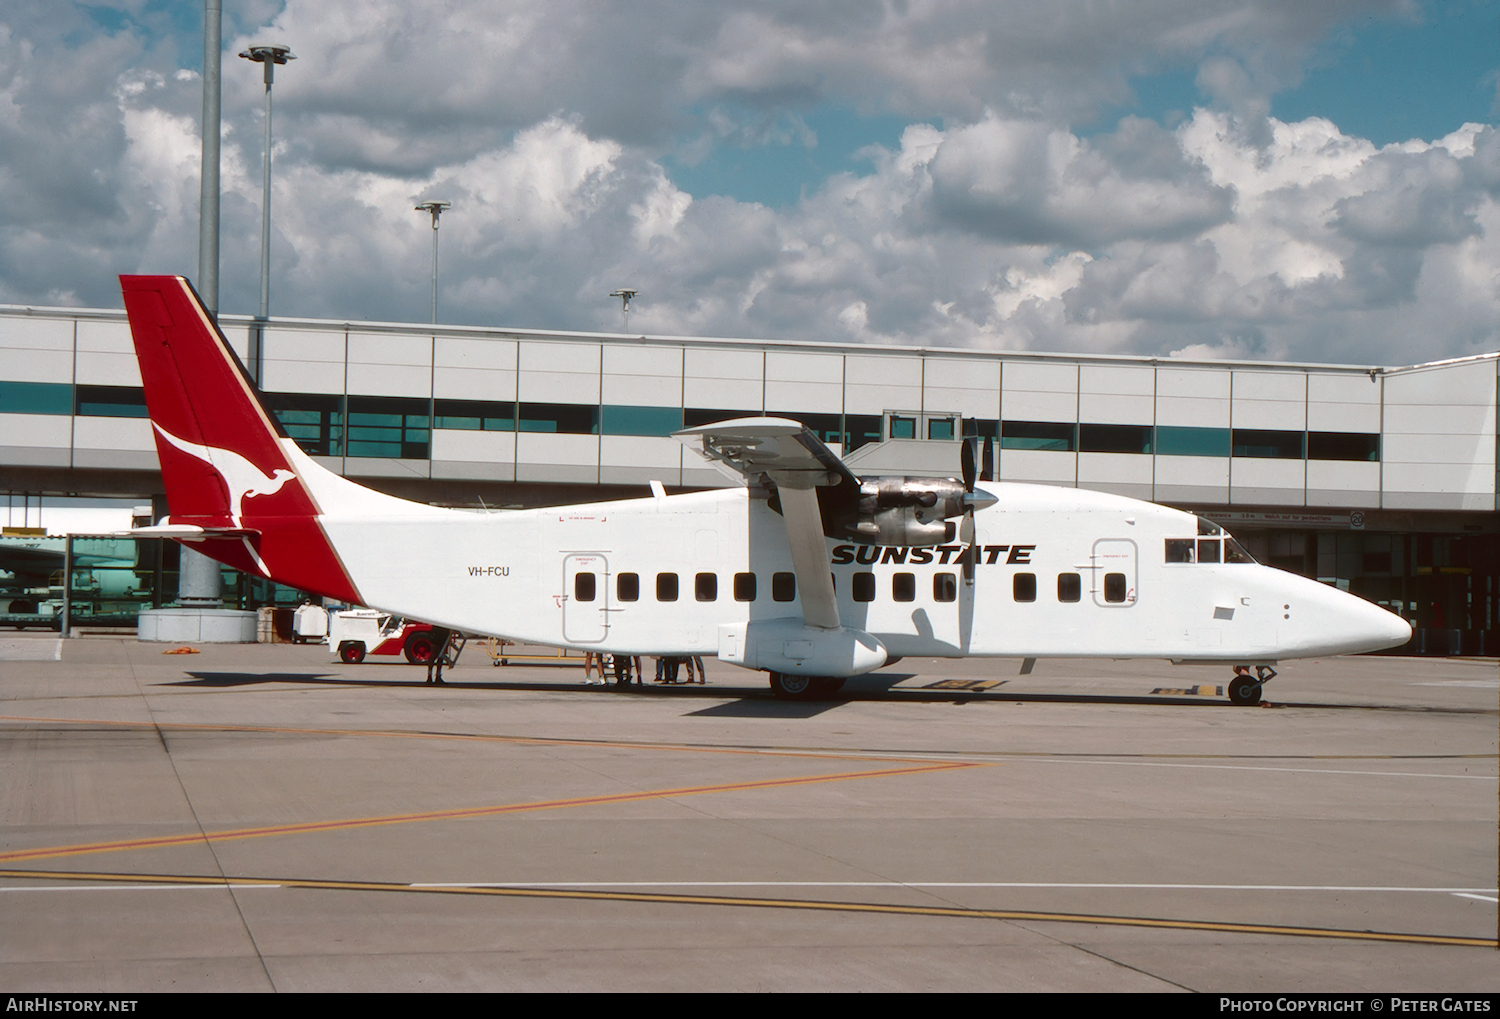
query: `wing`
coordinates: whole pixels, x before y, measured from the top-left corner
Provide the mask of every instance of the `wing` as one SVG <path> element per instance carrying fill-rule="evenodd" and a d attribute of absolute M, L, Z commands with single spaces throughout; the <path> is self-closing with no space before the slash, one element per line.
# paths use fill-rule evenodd
<path fill-rule="evenodd" d="M 746 481 L 777 490 L 806 625 L 826 629 L 837 629 L 841 626 L 829 565 L 817 488 L 849 484 L 851 493 L 859 490 L 859 481 L 820 439 L 798 421 L 764 417 L 737 419 L 679 431 L 675 436 L 711 461 L 743 477 Z"/>

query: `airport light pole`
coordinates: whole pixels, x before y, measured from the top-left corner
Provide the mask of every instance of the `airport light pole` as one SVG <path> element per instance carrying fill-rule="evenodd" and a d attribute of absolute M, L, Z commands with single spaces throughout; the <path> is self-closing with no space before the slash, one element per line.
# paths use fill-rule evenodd
<path fill-rule="evenodd" d="M 638 290 L 631 288 L 622 288 L 610 293 L 610 297 L 619 297 L 622 301 L 622 333 L 629 333 L 629 311 L 630 301 L 638 294 Z"/>
<path fill-rule="evenodd" d="M 438 252 L 439 222 L 441 213 L 452 207 L 450 202 L 433 200 L 419 203 L 414 210 L 429 212 L 431 216 L 432 238 L 432 324 L 437 325 L 438 281 Z"/>
<path fill-rule="evenodd" d="M 203 88 L 201 130 L 200 213 L 199 257 L 197 281 L 198 292 L 211 316 L 217 318 L 218 300 L 220 201 L 221 45 L 222 0 L 205 0 Z"/>
<path fill-rule="evenodd" d="M 269 300 L 270 218 L 272 146 L 272 86 L 274 79 L 274 68 L 296 58 L 285 44 L 254 44 L 238 56 L 262 64 L 265 90 L 265 137 L 263 161 L 263 189 L 261 257 L 260 302 L 258 316 L 262 324 L 268 317 Z"/>

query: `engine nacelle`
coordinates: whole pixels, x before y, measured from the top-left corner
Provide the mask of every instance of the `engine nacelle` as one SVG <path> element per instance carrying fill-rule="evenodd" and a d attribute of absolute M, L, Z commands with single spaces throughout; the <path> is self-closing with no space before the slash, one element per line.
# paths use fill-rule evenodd
<path fill-rule="evenodd" d="M 857 542 L 893 546 L 924 547 L 953 543 L 958 528 L 952 520 L 965 512 L 965 488 L 959 480 L 904 477 L 883 477 L 862 481 L 857 502 L 857 518 L 845 527 Z"/>

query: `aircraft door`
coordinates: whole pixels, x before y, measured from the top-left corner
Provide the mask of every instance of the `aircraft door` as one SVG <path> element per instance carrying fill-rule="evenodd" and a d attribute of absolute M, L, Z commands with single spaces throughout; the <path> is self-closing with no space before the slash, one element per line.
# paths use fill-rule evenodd
<path fill-rule="evenodd" d="M 562 615 L 563 640 L 572 643 L 596 643 L 604 640 L 607 633 L 610 585 L 607 561 L 603 555 L 590 553 L 573 553 L 566 556 L 564 562 L 563 592 L 559 599 Z"/>
<path fill-rule="evenodd" d="M 1105 607 L 1116 608 L 1134 606 L 1138 597 L 1138 552 L 1136 542 L 1128 539 L 1101 539 L 1094 543 L 1092 557 L 1092 591 L 1095 604 Z"/>

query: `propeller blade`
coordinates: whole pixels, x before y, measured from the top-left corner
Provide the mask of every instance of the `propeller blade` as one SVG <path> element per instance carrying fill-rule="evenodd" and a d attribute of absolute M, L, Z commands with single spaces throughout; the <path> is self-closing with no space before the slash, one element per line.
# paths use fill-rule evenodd
<path fill-rule="evenodd" d="M 980 481 L 993 481 L 993 464 L 994 460 L 993 453 L 993 437 L 986 435 L 983 442 L 981 461 Z"/>
<path fill-rule="evenodd" d="M 967 437 L 963 442 L 961 458 L 963 481 L 966 492 L 973 493 L 976 479 L 976 463 L 975 440 Z"/>
<path fill-rule="evenodd" d="M 965 512 L 959 527 L 959 536 L 964 548 L 962 555 L 962 570 L 965 583 L 972 586 L 975 578 L 978 551 L 974 544 L 975 534 L 974 510 L 970 508 Z"/>

